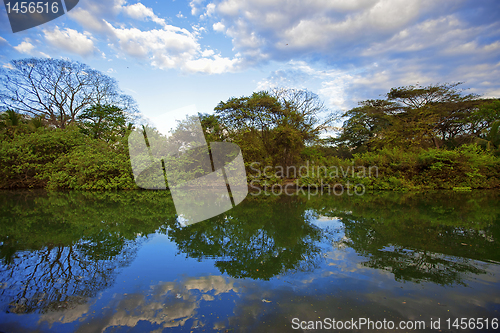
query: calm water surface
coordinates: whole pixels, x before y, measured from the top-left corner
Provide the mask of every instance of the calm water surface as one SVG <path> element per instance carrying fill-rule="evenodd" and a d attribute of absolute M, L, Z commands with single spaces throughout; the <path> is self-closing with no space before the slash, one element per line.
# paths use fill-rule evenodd
<path fill-rule="evenodd" d="M 363 318 L 373 321 L 424 321 L 429 332 L 431 321 L 440 320 L 442 331 L 466 332 L 447 325 L 446 319 L 483 318 L 491 323 L 500 316 L 500 193 L 487 191 L 461 193 L 447 192 L 407 193 L 368 193 L 361 197 L 339 196 L 250 196 L 240 205 L 225 214 L 200 223 L 186 226 L 176 216 L 172 200 L 167 192 L 140 191 L 115 193 L 46 192 L 0 192 L 0 331 L 7 332 L 240 332 L 289 332 L 301 321 L 322 321 L 333 318 L 337 321 L 355 321 Z M 352 331 L 366 331 L 365 326 Z"/>

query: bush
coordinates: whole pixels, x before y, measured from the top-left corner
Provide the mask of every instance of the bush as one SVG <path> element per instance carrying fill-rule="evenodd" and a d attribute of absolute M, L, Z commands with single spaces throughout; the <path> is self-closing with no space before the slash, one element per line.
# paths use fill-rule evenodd
<path fill-rule="evenodd" d="M 134 183 L 126 145 L 126 141 L 120 142 L 115 146 L 110 146 L 100 140 L 92 139 L 83 135 L 76 126 L 65 129 L 53 129 L 41 128 L 32 133 L 23 133 L 1 143 L 0 150 L 0 188 L 25 188 L 46 187 L 50 189 L 83 189 L 87 190 L 126 189 L 136 188 Z"/>

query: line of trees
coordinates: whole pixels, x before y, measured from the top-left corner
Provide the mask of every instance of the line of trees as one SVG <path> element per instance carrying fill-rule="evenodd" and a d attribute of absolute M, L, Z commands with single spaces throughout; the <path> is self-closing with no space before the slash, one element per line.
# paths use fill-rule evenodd
<path fill-rule="evenodd" d="M 348 119 L 344 122 L 339 137 L 331 139 L 332 143 L 356 152 L 372 151 L 387 147 L 401 147 L 406 149 L 425 148 L 454 148 L 464 144 L 476 142 L 494 150 L 498 153 L 500 138 L 498 128 L 500 121 L 500 99 L 481 99 L 478 95 L 472 94 L 464 95 L 459 83 L 432 85 L 424 87 L 417 85 L 393 88 L 386 95 L 386 99 L 360 101 L 359 106 L 348 111 L 343 116 Z"/>
<path fill-rule="evenodd" d="M 381 179 L 364 181 L 364 185 L 376 189 L 444 187 L 464 186 L 476 188 L 500 186 L 500 99 L 483 99 L 476 94 L 465 94 L 459 82 L 424 86 L 416 85 L 393 88 L 382 99 L 361 101 L 359 105 L 336 118 L 315 93 L 303 90 L 282 88 L 256 92 L 248 96 L 234 97 L 219 103 L 212 114 L 199 114 L 207 142 L 228 141 L 235 143 L 241 148 L 250 180 L 255 180 L 252 170 L 269 166 L 286 170 L 290 167 L 298 168 L 308 163 L 318 166 L 378 166 Z M 120 91 L 115 80 L 81 63 L 64 60 L 30 58 L 11 61 L 10 65 L 0 69 L 0 135 L 0 188 L 33 187 L 88 189 L 135 189 L 128 153 L 127 137 L 140 117 L 135 101 Z M 299 186 L 318 185 L 323 181 L 336 183 L 350 180 L 346 175 L 322 179 L 314 172 L 300 179 Z M 260 174 L 262 184 L 282 184 L 287 176 Z M 345 119 L 337 134 L 332 134 L 333 124 L 340 119 Z M 180 131 L 193 119 L 186 119 L 173 132 Z"/>

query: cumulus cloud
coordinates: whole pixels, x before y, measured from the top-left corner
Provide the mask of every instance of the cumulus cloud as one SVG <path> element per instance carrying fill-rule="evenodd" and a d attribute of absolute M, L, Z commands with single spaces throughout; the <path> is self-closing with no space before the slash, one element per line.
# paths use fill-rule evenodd
<path fill-rule="evenodd" d="M 96 0 L 89 0 L 87 1 L 80 1 L 78 6 L 67 14 L 68 16 L 76 21 L 86 30 L 98 33 L 109 33 L 109 25 L 105 22 L 115 20 L 117 16 L 121 13 L 126 5 L 126 0 L 110 0 L 106 1 Z"/>
<path fill-rule="evenodd" d="M 110 25 L 113 32 L 113 36 L 116 40 L 115 47 L 127 55 L 139 58 L 148 59 L 153 66 L 163 69 L 180 69 L 187 72 L 221 73 L 235 70 L 240 59 L 235 58 L 231 59 L 223 57 L 217 54 L 212 50 L 206 50 L 202 51 L 197 39 L 196 33 L 190 32 L 188 30 L 168 25 L 165 26 L 163 30 L 147 30 L 145 31 L 135 28 L 126 29 L 116 28 Z"/>
<path fill-rule="evenodd" d="M 28 38 L 25 38 L 23 42 L 22 42 L 18 45 L 14 47 L 18 52 L 26 54 L 31 54 L 33 50 L 36 47 L 30 42 L 32 41 Z"/>
<path fill-rule="evenodd" d="M 351 92 L 352 86 L 352 82 L 359 74 L 360 70 L 351 70 L 333 69 L 317 68 L 303 61 L 290 61 L 280 69 L 271 73 L 271 75 L 257 84 L 257 90 L 268 90 L 277 87 L 281 87 L 312 90 L 317 93 L 322 100 L 326 101 L 327 106 L 332 110 L 337 111 L 341 110 L 344 111 L 356 105 Z"/>
<path fill-rule="evenodd" d="M 165 20 L 160 18 L 156 15 L 154 13 L 152 9 L 145 6 L 141 3 L 136 3 L 136 4 L 123 7 L 123 11 L 129 16 L 135 19 L 140 20 L 145 20 L 149 19 L 154 22 L 163 26 L 166 26 Z"/>
<path fill-rule="evenodd" d="M 80 24 L 81 26 L 90 31 L 98 33 L 110 33 L 110 27 L 103 18 L 96 15 L 89 10 L 78 7 L 68 13 L 69 16 Z"/>
<path fill-rule="evenodd" d="M 216 6 L 214 3 L 210 3 L 205 7 L 205 11 L 201 16 L 200 14 L 200 19 L 204 19 L 208 17 L 212 17 L 213 16 L 215 12 Z"/>
<path fill-rule="evenodd" d="M 201 8 L 204 1 L 205 0 L 191 0 L 189 4 L 189 5 L 191 8 L 191 13 L 193 16 L 197 15 L 201 12 Z"/>
<path fill-rule="evenodd" d="M 318 0 L 278 0 L 262 1 L 240 0 L 224 0 L 216 4 L 214 11 L 217 21 L 213 26 L 214 31 L 223 31 L 231 38 L 235 51 L 240 52 L 248 63 L 272 60 L 284 61 L 303 58 L 324 60 L 337 63 L 353 62 L 365 62 L 364 57 L 370 57 L 402 51 L 409 52 L 424 50 L 432 47 L 439 48 L 439 52 L 444 52 L 448 46 L 450 51 L 465 52 L 496 50 L 499 27 L 498 23 L 476 24 L 469 28 L 459 17 L 462 3 L 455 3 L 454 7 L 450 1 L 437 2 L 428 0 L 375 0 L 332 1 Z M 483 42 L 473 43 L 482 36 L 496 39 L 484 46 Z"/>
<path fill-rule="evenodd" d="M 480 36 L 488 35 L 491 31 L 499 28 L 498 24 L 493 24 L 482 26 L 475 26 L 469 27 L 466 22 L 462 21 L 455 15 L 449 15 L 434 19 L 429 19 L 417 24 L 404 29 L 385 41 L 369 44 L 360 55 L 365 56 L 374 56 L 398 52 L 413 53 L 425 50 L 432 50 L 437 54 L 451 55 L 461 53 L 481 52 L 485 51 L 494 50 L 500 42 L 496 42 L 491 44 L 480 45 L 477 40 Z"/>
<path fill-rule="evenodd" d="M 193 22 L 191 28 L 183 29 L 169 25 L 151 8 L 139 3 L 129 5 L 123 0 L 110 0 L 111 5 L 104 5 L 102 1 L 88 0 L 68 14 L 86 30 L 104 37 L 109 45 L 122 57 L 135 57 L 163 69 L 179 69 L 186 72 L 220 73 L 234 71 L 272 62 L 284 66 L 259 84 L 265 85 L 276 80 L 288 80 L 292 74 L 305 73 L 315 82 L 321 82 L 314 87 L 333 104 L 343 108 L 351 103 L 350 88 L 343 87 L 343 82 L 351 80 L 351 85 L 371 94 L 375 91 L 399 84 L 423 83 L 429 80 L 465 80 L 457 75 L 464 62 L 493 66 L 498 60 L 497 54 L 500 47 L 500 23 L 486 14 L 496 11 L 468 0 L 460 2 L 445 0 L 438 2 L 430 0 L 224 0 L 217 1 L 189 0 L 191 14 L 198 17 L 199 22 Z M 205 36 L 215 32 L 230 36 L 233 55 L 223 54 L 202 44 Z M 313 69 L 331 71 L 333 63 L 341 79 L 328 78 L 301 68 L 290 68 L 291 60 L 307 62 Z M 153 29 L 134 26 L 134 20 L 154 22 L 160 26 Z M 468 7 L 481 8 L 480 17 L 472 18 Z M 487 82 L 496 82 L 486 73 Z M 379 89 L 371 89 L 375 84 Z M 179 11 L 178 17 L 184 17 Z"/>
<path fill-rule="evenodd" d="M 218 22 L 213 24 L 213 30 L 219 32 L 223 32 L 225 31 L 225 27 L 223 23 L 222 22 Z"/>
<path fill-rule="evenodd" d="M 293 55 L 309 53 L 311 50 L 328 52 L 365 40 L 371 40 L 387 36 L 414 22 L 422 13 L 432 7 L 432 2 L 412 0 L 407 1 L 393 0 L 365 1 L 335 1 L 313 0 L 272 1 L 224 0 L 218 4 L 214 10 L 222 18 L 222 22 L 227 28 L 227 34 L 233 38 L 233 43 L 236 49 L 241 49 L 243 52 L 257 48 L 261 51 L 268 50 L 273 56 L 292 51 Z"/>
<path fill-rule="evenodd" d="M 44 36 L 47 41 L 52 45 L 59 48 L 72 53 L 77 54 L 84 57 L 92 54 L 97 51 L 97 49 L 94 44 L 91 38 L 92 37 L 90 33 L 81 33 L 75 30 L 67 28 L 63 30 L 56 26 L 54 30 L 44 30 Z"/>
<path fill-rule="evenodd" d="M 163 52 L 171 56 L 189 56 L 195 53 L 199 47 L 194 36 L 187 30 L 171 26 L 166 26 L 164 30 L 151 30 L 143 31 L 137 28 L 123 29 L 111 27 L 113 29 L 114 35 L 117 39 L 121 50 L 130 55 L 140 57 L 146 56 L 150 53 Z"/>
<path fill-rule="evenodd" d="M 187 61 L 185 66 L 188 71 L 195 72 L 201 72 L 213 74 L 219 74 L 234 70 L 241 60 L 237 58 L 230 59 L 219 55 L 214 55 L 211 57 L 204 57 Z"/>
<path fill-rule="evenodd" d="M 96 12 L 102 8 L 91 1 L 71 13 L 71 17 L 86 29 L 105 37 L 108 42 L 108 46 L 112 47 L 120 56 L 128 56 L 149 61 L 152 66 L 164 69 L 179 69 L 186 72 L 223 73 L 237 70 L 241 62 L 240 58 L 236 56 L 232 58 L 223 57 L 212 50 L 208 49 L 202 50 L 199 40 L 201 35 L 207 29 L 200 25 L 193 25 L 190 30 L 166 24 L 165 20 L 157 16 L 153 10 L 140 3 L 128 5 L 123 1 L 114 0 L 112 9 L 102 13 Z M 135 20 L 151 21 L 161 25 L 163 29 L 147 29 L 128 26 L 117 20 L 120 13 Z M 202 11 L 203 0 L 193 0 L 190 4 L 196 14 Z M 208 17 L 214 13 L 215 4 L 207 4 L 204 16 Z"/>

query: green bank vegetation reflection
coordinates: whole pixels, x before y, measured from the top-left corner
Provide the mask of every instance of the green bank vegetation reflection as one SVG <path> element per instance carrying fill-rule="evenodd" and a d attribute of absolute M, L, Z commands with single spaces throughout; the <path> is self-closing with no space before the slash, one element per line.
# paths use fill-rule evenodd
<path fill-rule="evenodd" d="M 131 263 L 142 243 L 154 232 L 165 234 L 177 245 L 179 252 L 199 260 L 213 259 L 219 271 L 232 277 L 268 280 L 276 276 L 303 271 L 312 271 L 321 265 L 325 252 L 351 248 L 364 258 L 363 266 L 392 272 L 396 280 L 418 282 L 425 281 L 443 285 L 465 284 L 467 274 L 484 274 L 487 262 L 500 263 L 500 219 L 499 194 L 491 191 L 461 193 L 447 192 L 425 193 L 381 193 L 355 197 L 320 196 L 310 198 L 299 196 L 249 196 L 243 203 L 227 213 L 203 222 L 183 227 L 177 218 L 171 197 L 166 191 L 113 192 L 99 193 L 81 192 L 17 192 L 1 192 L 0 225 L 2 232 L 0 239 L 0 301 L 9 303 L 8 311 L 17 313 L 40 312 L 62 309 L 84 303 L 114 283 L 119 268 Z M 342 219 L 340 226 L 323 228 L 316 220 L 323 217 Z"/>
<path fill-rule="evenodd" d="M 345 235 L 341 240 L 334 242 L 337 247 L 352 247 L 357 253 L 369 258 L 362 264 L 367 267 L 386 270 L 394 274 L 395 280 L 416 282 L 429 281 L 442 285 L 463 284 L 464 273 L 484 274 L 484 262 L 500 262 L 500 210 L 498 206 L 499 196 L 496 192 L 459 193 L 451 192 L 410 193 L 402 195 L 391 193 L 383 193 L 355 198 L 340 197 L 328 204 L 328 197 L 323 197 L 316 206 L 316 211 L 325 216 L 335 216 L 341 218 Z"/>

